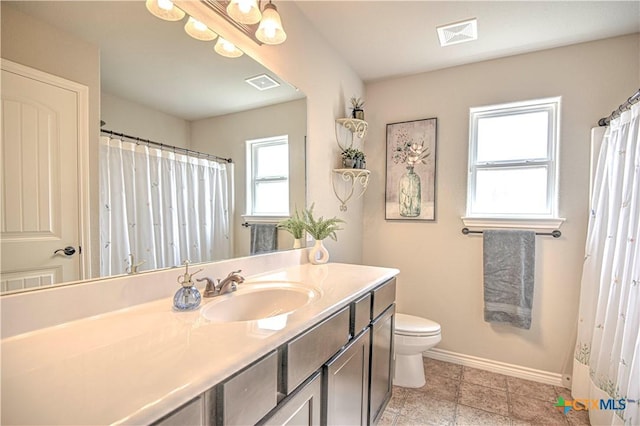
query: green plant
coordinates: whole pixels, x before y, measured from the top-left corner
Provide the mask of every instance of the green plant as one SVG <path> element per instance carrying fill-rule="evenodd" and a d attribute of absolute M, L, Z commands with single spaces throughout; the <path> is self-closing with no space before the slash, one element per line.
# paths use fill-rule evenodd
<path fill-rule="evenodd" d="M 339 223 L 345 223 L 344 221 L 335 217 L 328 219 L 324 219 L 322 216 L 316 219 L 313 215 L 314 204 L 312 204 L 310 208 L 305 211 L 305 220 L 306 224 L 305 229 L 316 241 L 321 241 L 328 237 L 332 238 L 335 241 L 337 241 L 336 231 L 343 229 L 339 227 Z"/>
<path fill-rule="evenodd" d="M 355 159 L 353 160 L 361 159 L 365 159 L 365 154 L 361 151 L 357 149 L 353 148 L 348 148 L 344 150 L 343 150 L 341 155 L 343 159 Z"/>
<path fill-rule="evenodd" d="M 352 97 L 350 100 L 352 107 L 352 109 L 362 109 L 362 108 L 364 105 L 364 101 L 362 98 L 358 97 Z"/>
<path fill-rule="evenodd" d="M 292 234 L 295 239 L 301 239 L 305 230 L 306 224 L 306 212 L 300 213 L 296 208 L 293 215 L 291 217 L 281 221 L 278 223 L 277 227 L 286 231 Z"/>

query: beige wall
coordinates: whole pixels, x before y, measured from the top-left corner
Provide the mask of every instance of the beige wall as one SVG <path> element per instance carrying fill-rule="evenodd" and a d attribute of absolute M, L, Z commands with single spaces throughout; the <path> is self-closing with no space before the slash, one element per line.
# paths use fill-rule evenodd
<path fill-rule="evenodd" d="M 102 128 L 178 147 L 189 148 L 190 142 L 190 122 L 185 120 L 116 96 L 103 92 L 100 99 L 101 107 L 100 117 L 107 123 Z"/>
<path fill-rule="evenodd" d="M 99 195 L 97 174 L 98 166 L 98 138 L 100 114 L 99 96 L 100 84 L 99 49 L 95 46 L 83 41 L 18 11 L 4 2 L 0 2 L 1 14 L 1 43 L 0 52 L 2 57 L 21 64 L 85 85 L 89 88 L 89 171 L 97 171 L 89 183 L 91 212 L 90 217 L 97 217 L 98 195 Z M 91 235 L 95 236 L 99 235 L 97 220 L 91 224 Z M 99 258 L 92 262 L 92 270 L 94 275 L 99 272 Z M 92 250 L 97 253 L 99 238 L 92 238 Z"/>
<path fill-rule="evenodd" d="M 581 272 L 586 234 L 588 206 L 590 128 L 634 92 L 639 85 L 639 38 L 638 34 L 576 45 L 368 84 L 366 88 L 367 110 L 370 128 L 367 144 L 368 166 L 372 171 L 372 181 L 365 195 L 363 253 L 364 263 L 400 268 L 401 272 L 398 282 L 398 311 L 431 318 L 442 325 L 441 349 L 556 373 L 562 372 L 573 349 Z M 465 214 L 468 143 L 469 107 L 561 95 L 560 182 L 560 215 L 567 219 L 561 230 L 563 234 L 559 240 L 548 237 L 537 237 L 536 270 L 532 328 L 528 331 L 485 323 L 483 319 L 482 261 L 482 238 L 474 236 L 462 236 L 460 217 Z M 384 220 L 385 124 L 431 117 L 438 118 L 437 177 L 437 220 L 433 222 L 397 222 Z"/>
<path fill-rule="evenodd" d="M 240 226 L 243 222 L 242 215 L 246 213 L 246 186 L 245 141 L 249 140 L 286 135 L 289 137 L 290 163 L 290 186 L 291 212 L 296 207 L 303 208 L 305 204 L 305 140 L 307 125 L 307 116 L 306 99 L 299 100 L 223 116 L 195 121 L 191 123 L 192 139 L 192 149 L 232 158 L 235 166 L 234 256 L 248 256 L 250 251 L 250 232 L 248 228 Z M 278 245 L 280 249 L 291 248 L 294 241 L 287 232 L 278 231 Z"/>
<path fill-rule="evenodd" d="M 346 221 L 345 229 L 338 232 L 338 243 L 328 238 L 325 242 L 331 254 L 331 261 L 354 263 L 360 263 L 362 259 L 362 199 L 350 201 L 347 212 L 339 212 L 339 202 L 334 195 L 331 184 L 332 169 L 337 165 L 340 153 L 335 137 L 335 119 L 346 115 L 349 97 L 363 95 L 364 86 L 359 77 L 313 28 L 311 24 L 293 2 L 279 2 L 277 6 L 289 38 L 280 46 L 257 45 L 230 28 L 228 24 L 217 17 L 202 13 L 199 3 L 186 1 L 175 1 L 178 5 L 215 29 L 224 37 L 235 43 L 249 55 L 307 94 L 307 204 L 315 203 L 315 212 L 325 217 L 337 216 Z"/>

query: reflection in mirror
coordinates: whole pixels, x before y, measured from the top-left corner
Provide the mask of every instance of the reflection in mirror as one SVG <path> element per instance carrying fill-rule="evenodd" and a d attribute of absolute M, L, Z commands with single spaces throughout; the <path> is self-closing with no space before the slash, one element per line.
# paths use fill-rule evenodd
<path fill-rule="evenodd" d="M 251 170 L 246 164 L 247 141 L 287 137 L 289 156 L 289 211 L 305 205 L 305 169 L 306 102 L 305 95 L 246 55 L 233 59 L 221 57 L 213 49 L 215 42 L 196 41 L 183 31 L 188 17 L 179 22 L 166 22 L 152 16 L 141 1 L 42 1 L 2 1 L 2 58 L 3 134 L 16 128 L 29 128 L 14 139 L 3 138 L 3 150 L 12 145 L 16 158 L 3 158 L 4 195 L 11 194 L 17 203 L 3 203 L 1 291 L 5 293 L 115 274 L 138 272 L 179 265 L 187 256 L 196 261 L 209 261 L 250 255 L 253 229 L 241 225 L 264 221 L 276 224 L 279 217 L 256 218 L 249 209 L 247 188 Z M 214 218 L 209 208 L 191 221 L 203 226 L 182 232 L 183 221 L 159 222 L 147 205 L 158 201 L 157 195 L 170 193 L 161 178 L 147 179 L 144 190 L 124 182 L 114 193 L 135 195 L 143 201 L 135 203 L 136 220 L 121 212 L 118 220 L 104 221 L 107 212 L 115 212 L 114 199 L 106 196 L 108 175 L 123 177 L 123 167 L 132 167 L 132 160 L 116 166 L 105 160 L 107 150 L 114 157 L 145 152 L 160 161 L 179 160 L 175 163 L 208 170 L 225 169 L 225 177 L 218 176 L 201 188 L 226 187 L 214 204 L 221 216 Z M 78 146 L 65 147 L 27 140 L 25 134 L 38 134 L 28 122 L 12 122 L 7 104 L 21 94 L 11 93 L 7 87 L 42 93 L 42 87 L 22 88 L 35 77 L 19 75 L 23 72 L 65 77 L 62 83 L 54 82 L 51 86 L 72 85 L 53 95 L 64 109 L 69 102 L 82 110 L 69 115 L 95 117 L 105 122 L 103 129 L 132 137 L 122 137 L 100 132 L 96 123 L 88 123 L 88 169 L 84 175 L 77 175 L 82 139 L 82 123 L 70 124 L 70 139 L 56 131 L 56 145 L 73 138 Z M 179 183 L 165 209 L 193 210 L 201 191 L 186 183 L 188 179 L 200 181 L 203 174 L 189 177 L 183 186 L 174 175 L 164 179 L 165 183 Z M 188 247 L 201 246 L 193 236 L 212 241 L 223 240 L 224 246 L 210 245 L 199 258 L 190 251 L 174 251 L 170 238 L 159 244 L 150 244 L 171 233 Z M 87 187 L 87 223 L 81 225 L 82 199 L 76 211 L 58 194 L 79 194 L 78 183 Z M 137 244 L 111 246 L 113 233 L 129 236 L 143 215 L 149 226 L 135 237 Z M 91 230 L 91 239 L 82 246 L 83 235 L 61 236 L 57 220 L 61 217 L 68 218 L 74 231 Z M 244 80 L 265 74 L 279 85 L 269 90 L 257 90 Z M 294 242 L 286 232 L 276 232 L 276 249 L 290 249 Z M 43 168 L 45 152 L 53 152 L 60 162 L 59 171 Z M 49 199 L 34 200 L 35 191 L 57 183 Z M 81 103 L 83 86 L 67 100 L 69 90 L 74 93 L 76 80 L 89 88 L 85 106 Z M 41 260 L 34 257 L 33 243 L 47 241 Z M 22 220 L 6 221 L 26 214 L 35 225 L 28 230 Z M 136 142 L 137 138 L 176 147 L 162 150 L 151 144 Z M 28 178 L 7 183 L 7 175 L 17 171 Z M 232 159 L 233 164 L 205 159 L 208 155 Z M 73 255 L 53 251 L 69 246 L 78 249 Z M 74 271 L 62 274 L 59 268 L 77 262 Z M 47 102 L 31 101 L 47 107 L 35 115 L 54 110 Z M 38 170 L 38 179 L 30 179 L 25 170 Z M 47 184 L 32 183 L 46 175 L 52 178 Z M 140 167 L 131 168 L 131 182 L 135 181 Z M 74 154 L 72 161 L 62 159 L 64 152 Z M 43 225 L 43 216 L 51 220 L 50 229 Z M 164 252 L 161 263 L 153 252 Z"/>

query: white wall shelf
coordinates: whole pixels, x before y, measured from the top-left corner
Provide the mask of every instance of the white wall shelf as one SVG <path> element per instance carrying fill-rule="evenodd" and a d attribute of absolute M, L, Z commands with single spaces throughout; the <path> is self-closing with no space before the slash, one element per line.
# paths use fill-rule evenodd
<path fill-rule="evenodd" d="M 363 142 L 368 129 L 368 123 L 363 120 L 351 118 L 338 118 L 335 125 L 336 140 L 342 151 L 353 146 L 354 142 L 354 138 L 356 138 Z"/>
<path fill-rule="evenodd" d="M 355 196 L 355 199 L 360 198 L 366 190 L 369 182 L 370 171 L 365 169 L 343 168 L 338 169 L 334 169 L 332 175 L 332 184 L 334 193 L 341 203 L 340 207 L 340 211 L 347 211 L 347 202 Z"/>

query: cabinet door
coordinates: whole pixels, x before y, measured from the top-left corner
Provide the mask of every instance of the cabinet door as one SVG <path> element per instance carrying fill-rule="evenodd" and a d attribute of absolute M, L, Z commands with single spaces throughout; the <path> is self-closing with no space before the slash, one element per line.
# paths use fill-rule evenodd
<path fill-rule="evenodd" d="M 371 328 L 371 358 L 369 416 L 369 424 L 375 424 L 378 420 L 392 395 L 393 363 L 393 356 L 394 352 L 393 343 L 393 338 L 395 305 L 391 305 L 385 312 L 372 323 Z"/>
<path fill-rule="evenodd" d="M 324 366 L 325 390 L 324 424 L 331 425 L 367 425 L 369 365 L 370 333 L 368 329 L 351 342 Z"/>
<path fill-rule="evenodd" d="M 281 402 L 272 413 L 265 417 L 262 421 L 258 423 L 260 426 L 264 425 L 269 426 L 273 425 L 302 426 L 319 426 L 321 417 L 321 375 L 319 371 L 305 384 L 298 390 Z"/>

